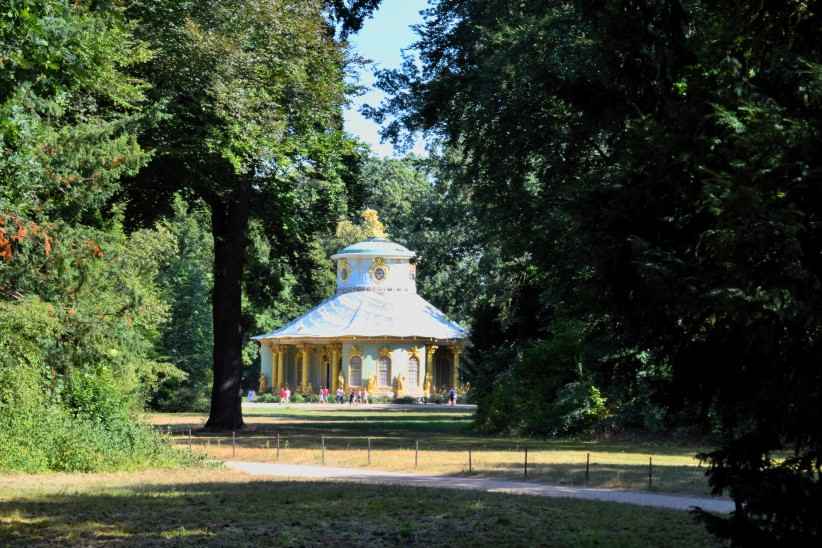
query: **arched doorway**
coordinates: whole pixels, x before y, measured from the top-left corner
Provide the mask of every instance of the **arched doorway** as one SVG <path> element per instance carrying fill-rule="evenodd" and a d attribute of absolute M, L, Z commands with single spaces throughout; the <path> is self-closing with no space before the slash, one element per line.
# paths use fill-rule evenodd
<path fill-rule="evenodd" d="M 436 351 L 434 358 L 435 365 L 434 370 L 434 387 L 437 392 L 448 390 L 450 388 L 451 378 L 451 369 L 453 365 L 453 361 L 449 349 L 441 348 Z"/>

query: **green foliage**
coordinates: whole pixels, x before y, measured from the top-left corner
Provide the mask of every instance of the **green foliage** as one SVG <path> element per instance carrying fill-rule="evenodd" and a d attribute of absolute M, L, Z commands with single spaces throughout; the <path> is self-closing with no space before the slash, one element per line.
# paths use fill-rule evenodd
<path fill-rule="evenodd" d="M 147 155 L 137 144 L 134 129 L 141 116 L 139 107 L 144 103 L 145 83 L 128 75 L 130 68 L 151 57 L 144 44 L 134 39 L 131 27 L 124 21 L 119 10 L 93 7 L 92 2 L 70 2 L 63 0 L 22 0 L 4 4 L 0 18 L 0 191 L 0 214 L 12 209 L 20 216 L 41 219 L 53 213 L 75 217 L 91 214 L 115 192 L 121 175 L 134 172 L 147 160 Z"/>
<path fill-rule="evenodd" d="M 822 346 L 820 195 L 820 97 L 819 2 L 794 3 L 582 1 L 569 3 L 440 0 L 432 5 L 416 46 L 420 62 L 381 76 L 381 86 L 392 96 L 375 117 L 392 120 L 386 134 L 401 138 L 404 131 L 429 130 L 462 156 L 457 182 L 468 190 L 482 239 L 496 249 L 512 289 L 487 291 L 473 311 L 474 359 L 481 409 L 508 381 L 510 394 L 522 390 L 520 375 L 555 392 L 557 375 L 539 376 L 529 351 L 547 341 L 552 348 L 557 317 L 579 318 L 588 333 L 583 379 L 595 379 L 617 412 L 652 411 L 652 423 L 672 421 L 721 436 L 720 448 L 706 455 L 715 492 L 729 492 L 739 505 L 731 519 L 704 516 L 714 530 L 740 544 L 812 545 L 820 536 L 819 521 L 802 510 L 819 506 L 821 375 L 818 365 Z M 553 420 L 543 392 L 528 395 L 546 422 Z M 515 362 L 485 365 L 477 357 L 506 354 Z M 500 410 L 516 409 L 519 399 L 501 399 Z M 586 389 L 567 389 L 571 400 L 585 399 Z M 648 353 L 650 363 L 637 363 L 640 353 Z M 775 457 L 788 451 L 788 462 Z"/>
<path fill-rule="evenodd" d="M 328 17 L 340 17 L 349 28 L 357 17 L 370 13 L 368 6 L 329 5 L 319 0 L 245 0 L 241 2 L 164 0 L 130 2 L 125 14 L 135 23 L 135 33 L 157 53 L 138 72 L 152 85 L 146 97 L 162 109 L 162 115 L 144 126 L 140 143 L 156 152 L 150 164 L 127 184 L 128 216 L 132 226 L 148 226 L 166 211 L 176 192 L 202 200 L 210 212 L 214 251 L 213 310 L 213 391 L 209 427 L 231 429 L 243 426 L 239 398 L 243 367 L 254 360 L 253 347 L 247 337 L 257 331 L 256 322 L 277 319 L 305 306 L 294 298 L 325 293 L 334 279 L 316 238 L 345 213 L 347 187 L 360 149 L 341 129 L 341 112 L 349 88 L 344 79 L 347 62 L 343 44 L 337 40 Z"/>
<path fill-rule="evenodd" d="M 576 434 L 588 432 L 608 416 L 605 399 L 582 366 L 584 326 L 578 322 L 567 322 L 557 321 L 553 327 L 554 332 L 550 338 L 531 345 L 519 354 L 503 353 L 489 356 L 489 360 L 506 360 L 510 368 L 503 376 L 494 375 L 494 387 L 489 391 L 481 391 L 481 399 L 477 420 L 480 427 L 488 431 L 507 431 L 520 434 L 534 434 L 554 436 Z"/>
<path fill-rule="evenodd" d="M 213 333 L 211 307 L 213 245 L 207 212 L 198 203 L 189 208 L 180 195 L 173 202 L 173 216 L 158 223 L 155 230 L 170 237 L 170 247 L 160 258 L 161 263 L 157 279 L 164 302 L 170 305 L 168 322 L 163 326 L 159 352 L 186 376 L 166 379 L 152 396 L 151 405 L 159 409 L 176 410 L 208 409 L 212 379 L 212 359 Z"/>
<path fill-rule="evenodd" d="M 134 412 L 139 402 L 134 395 L 133 388 L 116 378 L 109 366 L 72 368 L 70 375 L 59 374 L 51 364 L 55 363 L 54 354 L 60 350 L 54 342 L 66 336 L 70 327 L 61 321 L 54 306 L 36 297 L 13 303 L 0 302 L 0 343 L 6 351 L 0 357 L 0 471 L 40 472 L 49 470 L 72 471 L 110 470 L 151 466 L 170 466 L 183 462 L 184 457 L 172 450 L 146 426 L 136 423 Z"/>
<path fill-rule="evenodd" d="M 261 403 L 279 403 L 281 399 L 277 395 L 270 393 L 260 394 L 255 396 L 254 402 Z"/>

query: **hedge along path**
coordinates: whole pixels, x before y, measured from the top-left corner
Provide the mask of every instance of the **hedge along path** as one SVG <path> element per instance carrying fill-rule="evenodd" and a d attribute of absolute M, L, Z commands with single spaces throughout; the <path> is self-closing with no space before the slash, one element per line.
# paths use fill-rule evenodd
<path fill-rule="evenodd" d="M 732 501 L 722 498 L 692 497 L 598 488 L 558 486 L 529 482 L 504 480 L 482 477 L 456 477 L 415 474 L 321 466 L 227 461 L 224 465 L 234 471 L 240 471 L 255 476 L 260 476 L 343 481 L 370 484 L 384 484 L 443 489 L 473 490 L 486 492 L 601 501 L 686 511 L 698 507 L 710 512 L 721 513 L 731 512 L 734 506 Z"/>

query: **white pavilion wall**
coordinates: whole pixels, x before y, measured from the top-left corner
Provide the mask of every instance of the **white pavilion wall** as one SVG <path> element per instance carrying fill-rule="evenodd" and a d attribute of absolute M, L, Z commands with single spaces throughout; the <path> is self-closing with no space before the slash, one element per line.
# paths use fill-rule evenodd
<path fill-rule="evenodd" d="M 370 270 L 374 265 L 374 258 L 351 258 L 347 260 L 351 271 L 346 281 L 342 279 L 338 262 L 337 283 L 338 292 L 342 292 L 356 288 L 368 288 L 372 290 L 388 290 L 392 291 L 416 293 L 416 283 L 415 276 L 412 276 L 412 269 L 416 268 L 406 259 L 384 259 L 387 275 L 384 280 L 377 282 L 371 278 Z"/>
<path fill-rule="evenodd" d="M 390 350 L 389 356 L 391 360 L 391 386 L 378 386 L 377 390 L 381 396 L 394 391 L 393 381 L 399 375 L 405 376 L 405 384 L 404 389 L 405 395 L 416 396 L 422 396 L 425 373 L 425 347 L 417 344 L 377 343 L 353 343 L 361 353 L 362 361 L 362 386 L 366 385 L 370 377 L 377 375 L 377 364 L 381 349 L 386 348 Z M 344 343 L 342 349 L 343 373 L 349 379 L 349 367 L 352 354 L 352 343 Z M 418 378 L 410 378 L 408 367 L 412 349 L 416 349 L 416 355 L 419 362 Z"/>

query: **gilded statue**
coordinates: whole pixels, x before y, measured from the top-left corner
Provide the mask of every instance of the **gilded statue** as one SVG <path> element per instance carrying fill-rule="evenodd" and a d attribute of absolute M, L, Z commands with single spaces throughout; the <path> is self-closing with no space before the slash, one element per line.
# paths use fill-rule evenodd
<path fill-rule="evenodd" d="M 373 394 L 376 390 L 377 386 L 377 379 L 376 375 L 373 375 L 368 379 L 367 384 L 367 388 L 368 392 Z"/>
<path fill-rule="evenodd" d="M 395 394 L 397 398 L 401 397 L 405 394 L 404 383 L 404 377 L 401 375 L 397 375 L 395 383 Z"/>
<path fill-rule="evenodd" d="M 431 376 L 426 374 L 423 386 L 424 397 L 429 398 L 431 394 Z"/>
<path fill-rule="evenodd" d="M 266 378 L 264 374 L 260 374 L 259 379 L 259 393 L 261 394 L 265 393 L 268 389 L 267 379 Z"/>
<path fill-rule="evenodd" d="M 379 219 L 377 211 L 370 209 L 365 209 L 361 214 L 368 237 L 386 238 L 385 226 Z"/>
<path fill-rule="evenodd" d="M 347 385 L 345 377 L 342 372 L 341 370 L 338 377 L 338 387 L 342 387 L 345 391 L 347 389 Z"/>

